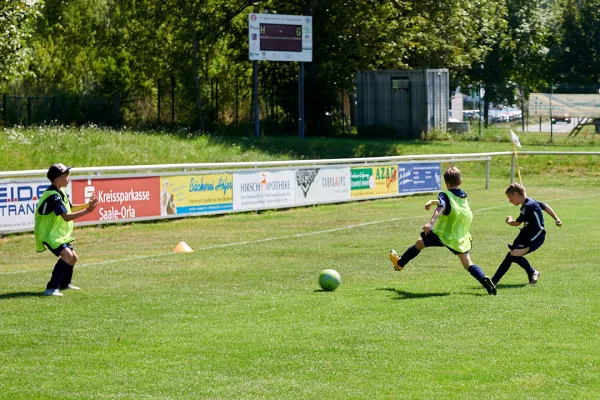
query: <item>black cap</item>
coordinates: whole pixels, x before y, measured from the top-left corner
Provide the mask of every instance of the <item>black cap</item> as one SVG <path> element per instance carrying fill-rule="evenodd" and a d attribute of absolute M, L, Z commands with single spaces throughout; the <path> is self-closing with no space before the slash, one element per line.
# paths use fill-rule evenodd
<path fill-rule="evenodd" d="M 49 169 L 47 173 L 47 177 L 51 182 L 55 179 L 59 177 L 63 174 L 71 170 L 73 166 L 67 167 L 61 163 L 56 163 L 58 164 L 53 164 Z"/>

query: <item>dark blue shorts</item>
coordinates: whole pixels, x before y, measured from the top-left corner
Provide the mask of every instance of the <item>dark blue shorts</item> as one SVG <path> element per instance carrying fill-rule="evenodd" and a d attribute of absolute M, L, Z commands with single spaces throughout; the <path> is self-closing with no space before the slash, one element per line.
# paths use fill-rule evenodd
<path fill-rule="evenodd" d="M 47 245 L 46 246 L 52 253 L 58 257 L 60 257 L 60 253 L 61 253 L 63 249 L 68 248 L 73 249 L 72 245 L 70 243 L 66 243 L 59 246 L 58 248 L 54 249 Z"/>
<path fill-rule="evenodd" d="M 529 254 L 533 252 L 542 246 L 545 240 L 545 234 L 544 232 L 533 241 L 530 241 L 523 238 L 518 237 L 514 240 L 513 244 L 508 246 L 510 250 L 519 249 L 523 249 L 529 247 L 529 250 L 527 254 Z"/>
<path fill-rule="evenodd" d="M 426 233 L 422 231 L 420 235 L 424 243 L 425 247 L 445 247 L 449 249 L 453 254 L 457 255 L 462 253 L 454 250 L 443 244 L 437 235 L 432 231 L 428 234 L 424 234 Z"/>

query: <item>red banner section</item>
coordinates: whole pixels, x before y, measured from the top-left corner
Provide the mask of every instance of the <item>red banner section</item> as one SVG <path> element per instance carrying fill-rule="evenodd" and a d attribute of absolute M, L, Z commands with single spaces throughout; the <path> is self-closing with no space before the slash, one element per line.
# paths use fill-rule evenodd
<path fill-rule="evenodd" d="M 101 221 L 117 221 L 123 219 L 132 219 L 146 217 L 160 217 L 160 177 L 132 178 L 115 178 L 72 180 L 72 204 L 85 204 L 94 192 L 99 199 L 99 203 L 95 210 L 90 214 L 78 219 L 77 222 Z"/>

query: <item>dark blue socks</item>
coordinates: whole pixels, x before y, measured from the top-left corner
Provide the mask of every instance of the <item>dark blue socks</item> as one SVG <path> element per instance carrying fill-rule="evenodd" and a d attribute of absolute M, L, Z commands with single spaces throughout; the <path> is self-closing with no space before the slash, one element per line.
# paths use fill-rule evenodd
<path fill-rule="evenodd" d="M 65 275 L 67 275 L 67 277 L 72 276 L 73 266 L 70 265 L 61 258 L 60 257 L 54 268 L 52 274 L 51 279 L 48 283 L 46 289 L 59 289 L 64 279 Z M 70 284 L 70 277 L 69 282 Z"/>
<path fill-rule="evenodd" d="M 523 257 L 515 257 L 515 262 L 525 270 L 529 277 L 530 276 L 536 271 L 531 267 L 531 266 L 528 261 L 528 260 Z"/>
<path fill-rule="evenodd" d="M 417 256 L 419 255 L 420 251 L 413 245 L 405 251 L 405 252 L 401 257 L 399 263 L 402 267 L 405 267 L 408 263 L 409 262 Z"/>
<path fill-rule="evenodd" d="M 531 276 L 535 271 L 531 266 L 528 261 L 528 260 L 521 256 L 520 257 L 514 256 L 508 253 L 496 272 L 492 278 L 492 282 L 496 285 L 505 274 L 510 268 L 512 263 L 514 262 L 523 268 L 526 272 L 528 276 Z"/>
<path fill-rule="evenodd" d="M 492 282 L 496 285 L 509 269 L 513 261 L 513 256 L 511 256 L 509 252 L 498 268 L 496 272 L 492 278 Z"/>
<path fill-rule="evenodd" d="M 68 267 L 69 268 L 66 268 L 61 281 L 59 288 L 61 290 L 68 288 L 72 280 L 73 272 L 75 267 L 67 263 Z"/>
<path fill-rule="evenodd" d="M 483 271 L 478 265 L 474 264 L 469 267 L 468 271 L 477 281 L 483 285 L 483 281 L 482 280 L 485 275 Z"/>

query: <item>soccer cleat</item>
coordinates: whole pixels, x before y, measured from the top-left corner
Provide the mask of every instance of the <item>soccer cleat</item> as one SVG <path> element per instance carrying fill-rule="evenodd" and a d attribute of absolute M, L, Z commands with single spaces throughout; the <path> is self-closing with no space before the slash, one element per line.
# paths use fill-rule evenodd
<path fill-rule="evenodd" d="M 485 288 L 490 295 L 496 295 L 497 293 L 496 288 L 494 284 L 491 279 L 487 276 L 484 276 L 482 279 L 482 283 Z"/>
<path fill-rule="evenodd" d="M 43 293 L 44 296 L 63 296 L 59 289 L 46 289 Z"/>
<path fill-rule="evenodd" d="M 390 259 L 396 271 L 402 271 L 404 267 L 399 265 L 400 258 L 396 252 L 394 249 L 390 250 Z"/>
<path fill-rule="evenodd" d="M 73 290 L 81 290 L 81 288 L 73 285 L 71 284 L 67 285 L 69 286 L 59 289 L 62 290 L 70 289 Z"/>
<path fill-rule="evenodd" d="M 532 272 L 534 273 L 529 277 L 529 284 L 533 285 L 537 283 L 540 273 L 540 272 L 536 270 L 536 271 Z"/>

